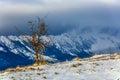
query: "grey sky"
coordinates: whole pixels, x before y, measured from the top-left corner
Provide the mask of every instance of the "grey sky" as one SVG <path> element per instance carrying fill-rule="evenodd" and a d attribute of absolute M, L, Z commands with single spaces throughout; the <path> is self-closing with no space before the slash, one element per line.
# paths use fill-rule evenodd
<path fill-rule="evenodd" d="M 5 29 L 12 29 L 12 26 L 18 25 L 22 27 L 24 30 L 25 24 L 27 21 L 28 20 L 35 19 L 36 16 L 41 16 L 48 15 L 47 20 L 46 20 L 52 31 L 56 30 L 56 32 L 60 32 L 59 33 L 65 30 L 75 28 L 73 27 L 86 26 L 120 26 L 120 0 L 0 0 L 0 31 L 3 31 L 7 33 L 8 30 Z"/>

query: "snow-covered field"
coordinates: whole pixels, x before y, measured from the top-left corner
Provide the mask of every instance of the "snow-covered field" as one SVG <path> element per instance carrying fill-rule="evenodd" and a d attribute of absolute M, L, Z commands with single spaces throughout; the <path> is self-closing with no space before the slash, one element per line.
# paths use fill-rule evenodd
<path fill-rule="evenodd" d="M 59 63 L 51 64 L 40 66 L 33 66 L 35 67 L 30 66 L 26 68 L 20 68 L 14 69 L 10 71 L 7 72 L 7 71 L 0 72 L 0 80 L 120 80 L 120 54 L 114 53 L 116 54 L 110 54 L 94 55 L 93 57 L 89 58 L 81 59 L 77 58 L 71 61 L 68 61 Z"/>

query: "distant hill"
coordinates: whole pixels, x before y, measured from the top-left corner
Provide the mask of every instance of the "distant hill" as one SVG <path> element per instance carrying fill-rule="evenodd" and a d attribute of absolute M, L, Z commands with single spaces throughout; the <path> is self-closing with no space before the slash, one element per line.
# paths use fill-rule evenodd
<path fill-rule="evenodd" d="M 95 29 L 84 28 L 80 30 L 82 31 L 78 31 L 74 30 L 70 32 L 64 33 L 60 35 L 53 36 L 53 35 L 50 36 L 52 40 L 50 44 L 45 50 L 45 54 L 46 60 L 52 62 L 56 62 L 70 60 L 76 57 L 85 58 L 85 57 L 89 57 L 94 53 L 100 54 L 105 53 L 109 53 L 120 52 L 120 43 L 119 32 L 112 31 L 112 29 L 108 29 L 104 28 L 99 31 L 93 30 Z M 21 36 L 14 36 L 10 35 L 12 36 L 0 36 L 0 69 L 4 69 L 8 67 L 14 67 L 17 65 L 24 65 L 33 63 L 34 59 L 34 55 L 33 54 L 34 52 L 32 47 L 26 40 L 26 39 Z"/>

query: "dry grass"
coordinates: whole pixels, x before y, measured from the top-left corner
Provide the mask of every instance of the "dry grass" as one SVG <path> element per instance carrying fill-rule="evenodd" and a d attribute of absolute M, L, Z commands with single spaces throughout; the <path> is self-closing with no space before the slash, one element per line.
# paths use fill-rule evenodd
<path fill-rule="evenodd" d="M 78 57 L 77 57 L 73 59 L 73 61 L 77 61 L 82 60 Z"/>
<path fill-rule="evenodd" d="M 72 60 L 74 61 L 93 61 L 91 62 L 96 61 L 104 60 L 113 59 L 120 59 L 120 53 L 117 53 L 113 54 L 102 54 L 102 56 L 96 57 L 87 58 L 81 59 L 77 57 Z M 37 65 L 36 61 L 35 63 L 31 64 L 33 65 L 23 66 L 18 66 L 15 68 L 9 68 L 5 70 L 1 71 L 0 72 L 17 72 L 15 71 L 23 72 L 28 69 L 30 70 L 34 70 L 38 69 L 33 67 L 35 66 L 47 65 L 45 64 L 50 65 L 48 62 L 40 62 L 39 65 Z M 71 67 L 77 67 L 83 64 L 79 63 L 81 62 L 74 64 L 71 65 Z M 99 66 L 99 64 L 95 64 L 94 62 L 94 65 Z M 95 53 L 94 56 L 97 56 Z M 65 63 L 63 62 L 62 62 L 60 63 Z M 41 69 L 40 69 L 38 70 L 43 70 Z"/>
<path fill-rule="evenodd" d="M 100 64 L 94 62 L 93 64 L 92 62 L 92 65 L 99 66 Z"/>
<path fill-rule="evenodd" d="M 99 54 L 93 53 L 92 56 L 93 57 Z"/>
<path fill-rule="evenodd" d="M 57 75 L 60 73 L 56 72 L 53 74 Z"/>
<path fill-rule="evenodd" d="M 71 67 L 77 67 L 83 64 L 79 63 L 76 63 L 78 64 L 72 64 Z"/>
<path fill-rule="evenodd" d="M 41 75 L 41 73 L 37 73 L 37 75 Z"/>
<path fill-rule="evenodd" d="M 38 65 L 35 63 L 31 64 L 33 65 L 23 66 L 18 66 L 15 68 L 9 68 L 5 70 L 1 71 L 2 72 L 17 72 L 15 71 L 23 72 L 28 69 L 29 70 L 37 70 L 33 67 L 35 66 L 39 66 L 48 64 L 48 62 L 40 62 L 40 64 Z M 42 70 L 41 68 L 40 70 Z"/>
<path fill-rule="evenodd" d="M 42 78 L 47 79 L 47 77 L 45 76 Z"/>
<path fill-rule="evenodd" d="M 31 65 L 33 66 L 39 66 L 49 64 L 48 62 L 39 62 L 39 64 L 37 64 L 36 62 Z"/>

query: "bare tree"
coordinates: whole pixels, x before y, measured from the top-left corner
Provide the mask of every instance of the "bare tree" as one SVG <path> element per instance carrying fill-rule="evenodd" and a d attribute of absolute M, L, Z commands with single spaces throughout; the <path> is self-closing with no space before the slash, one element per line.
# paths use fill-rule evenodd
<path fill-rule="evenodd" d="M 43 62 L 44 64 L 44 59 L 43 55 L 45 50 L 45 46 L 46 48 L 50 42 L 51 41 L 45 41 L 43 38 L 43 36 L 48 36 L 46 26 L 44 22 L 44 20 L 42 20 L 38 17 L 37 25 L 36 23 L 35 25 L 33 21 L 29 21 L 28 23 L 30 27 L 30 31 L 31 30 L 29 35 L 26 35 L 22 33 L 23 36 L 27 39 L 29 43 L 33 46 L 35 54 L 35 63 L 38 65 L 42 64 Z"/>

